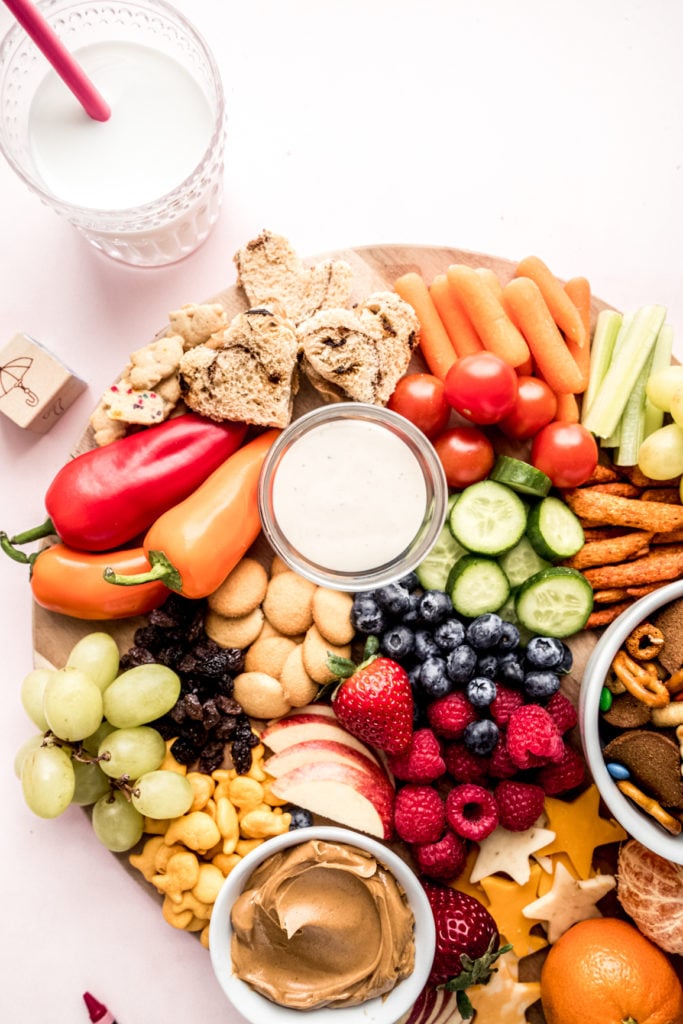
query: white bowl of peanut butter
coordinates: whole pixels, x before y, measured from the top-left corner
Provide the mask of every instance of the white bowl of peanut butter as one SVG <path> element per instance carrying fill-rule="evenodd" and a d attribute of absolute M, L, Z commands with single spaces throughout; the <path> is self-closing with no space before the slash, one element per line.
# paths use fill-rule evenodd
<path fill-rule="evenodd" d="M 268 840 L 249 853 L 227 876 L 213 909 L 210 930 L 210 953 L 215 974 L 228 999 L 245 1018 L 255 1024 L 291 1024 L 304 1018 L 314 1024 L 393 1024 L 412 1006 L 425 984 L 433 962 L 435 939 L 433 916 L 424 890 L 413 870 L 397 855 L 378 841 L 348 829 L 324 826 L 298 829 Z"/>

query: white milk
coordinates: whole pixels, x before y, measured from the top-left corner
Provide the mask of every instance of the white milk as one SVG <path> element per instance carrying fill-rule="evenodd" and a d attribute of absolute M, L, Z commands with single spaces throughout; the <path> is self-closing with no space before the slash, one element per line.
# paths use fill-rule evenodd
<path fill-rule="evenodd" d="M 215 121 L 205 95 L 190 74 L 176 61 L 148 47 L 126 42 L 103 42 L 78 49 L 74 55 L 112 109 L 108 122 L 96 122 L 88 116 L 55 72 L 50 70 L 36 92 L 29 118 L 30 144 L 38 173 L 46 186 L 60 199 L 76 206 L 106 210 L 124 210 L 158 199 L 177 187 L 199 164 L 209 143 Z"/>
<path fill-rule="evenodd" d="M 358 420 L 344 419 L 319 426 L 302 435 L 281 458 L 273 484 L 273 510 L 279 527 L 292 546 L 306 558 L 327 569 L 344 572 L 362 571 L 380 566 L 396 557 L 411 544 L 423 523 L 427 500 L 426 484 L 420 464 L 408 446 L 392 432 L 379 425 Z"/>

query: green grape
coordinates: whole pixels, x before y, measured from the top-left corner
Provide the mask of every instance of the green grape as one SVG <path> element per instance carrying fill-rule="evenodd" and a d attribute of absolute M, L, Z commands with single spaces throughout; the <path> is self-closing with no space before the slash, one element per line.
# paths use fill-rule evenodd
<path fill-rule="evenodd" d="M 78 668 L 65 668 L 55 672 L 46 683 L 43 700 L 43 708 L 48 725 L 58 738 L 71 742 L 81 740 L 92 734 L 100 725 L 103 715 L 102 695 L 95 683 Z"/>
<path fill-rule="evenodd" d="M 168 667 L 157 664 L 144 664 L 133 668 L 121 674 L 104 692 L 104 717 L 117 728 L 129 728 L 142 725 L 161 717 L 173 707 L 180 694 L 181 684 L 179 676 Z"/>
<path fill-rule="evenodd" d="M 75 790 L 75 774 L 70 756 L 62 748 L 55 746 L 42 746 L 27 754 L 21 767 L 21 781 L 24 798 L 29 808 L 37 815 L 44 818 L 54 818 L 61 814 L 70 804 Z"/>
<path fill-rule="evenodd" d="M 683 386 L 679 386 L 672 393 L 670 401 L 670 413 L 673 419 L 679 426 L 683 426 Z"/>
<path fill-rule="evenodd" d="M 31 753 L 42 745 L 44 738 L 43 733 L 37 733 L 28 738 L 20 747 L 17 751 L 14 761 L 14 772 L 17 779 L 21 779 L 21 772 L 24 760 Z"/>
<path fill-rule="evenodd" d="M 110 733 L 114 731 L 115 727 L 105 720 L 103 720 L 97 729 L 89 736 L 82 741 L 83 748 L 89 753 L 95 756 L 98 754 L 99 748 L 102 742 Z"/>
<path fill-rule="evenodd" d="M 166 754 L 166 747 L 164 739 L 158 731 L 147 726 L 115 730 L 104 739 L 99 748 L 97 756 L 101 757 L 108 752 L 110 759 L 99 762 L 101 768 L 110 778 L 119 778 L 126 775 L 133 779 L 159 768 Z"/>
<path fill-rule="evenodd" d="M 25 711 L 33 723 L 44 732 L 49 728 L 43 709 L 43 700 L 45 687 L 49 679 L 56 674 L 56 670 L 38 668 L 31 671 L 24 678 L 21 685 L 20 698 Z"/>
<path fill-rule="evenodd" d="M 194 799 L 192 786 L 186 777 L 176 772 L 161 770 L 145 773 L 137 780 L 132 798 L 134 806 L 145 816 L 156 819 L 175 818 L 187 812 Z"/>
<path fill-rule="evenodd" d="M 107 794 L 110 789 L 110 780 L 102 771 L 98 762 L 82 762 L 74 759 L 72 763 L 75 775 L 75 789 L 71 803 L 81 806 L 92 805 L 101 797 Z"/>
<path fill-rule="evenodd" d="M 92 823 L 95 834 L 101 843 L 108 849 L 114 852 L 123 852 L 135 846 L 143 834 L 143 817 L 121 791 L 115 791 L 109 795 L 100 797 L 93 806 Z"/>
<path fill-rule="evenodd" d="M 111 684 L 118 674 L 120 660 L 118 647 L 113 637 L 104 632 L 94 632 L 87 635 L 77 642 L 70 652 L 66 662 L 66 666 L 80 669 L 95 683 L 102 692 Z"/>
<path fill-rule="evenodd" d="M 674 422 L 656 430 L 645 438 L 638 450 L 638 465 L 644 474 L 656 480 L 664 480 L 677 476 L 683 472 L 683 428 Z"/>
<path fill-rule="evenodd" d="M 658 408 L 666 412 L 670 411 L 673 392 L 683 386 L 683 366 L 677 365 L 672 365 L 656 372 L 649 377 L 646 383 L 646 394 L 650 401 Z"/>

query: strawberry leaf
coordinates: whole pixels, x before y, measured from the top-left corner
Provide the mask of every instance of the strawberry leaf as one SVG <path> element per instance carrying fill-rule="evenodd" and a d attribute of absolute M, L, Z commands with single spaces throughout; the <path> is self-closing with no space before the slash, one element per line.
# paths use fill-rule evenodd
<path fill-rule="evenodd" d="M 500 956 L 512 949 L 512 944 L 507 944 L 496 950 L 497 936 L 493 936 L 486 951 L 482 956 L 474 960 L 466 954 L 461 954 L 462 972 L 456 977 L 451 979 L 441 987 L 447 990 L 456 992 L 456 1000 L 459 1012 L 463 1020 L 469 1020 L 472 1016 L 474 1011 L 470 1000 L 466 993 L 466 989 L 473 985 L 486 984 L 490 981 L 491 977 L 498 969 L 492 966 Z"/>

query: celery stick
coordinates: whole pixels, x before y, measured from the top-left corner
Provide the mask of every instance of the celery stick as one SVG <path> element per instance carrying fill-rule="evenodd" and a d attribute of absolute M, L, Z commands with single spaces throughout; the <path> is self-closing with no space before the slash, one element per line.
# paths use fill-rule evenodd
<path fill-rule="evenodd" d="M 622 323 L 622 315 L 613 310 L 603 310 L 598 315 L 591 348 L 589 379 L 588 385 L 583 398 L 582 406 L 584 419 L 608 369 L 612 355 L 613 348 Z"/>
<path fill-rule="evenodd" d="M 653 304 L 641 307 L 635 314 L 623 340 L 617 359 L 612 360 L 586 416 L 584 426 L 598 437 L 608 437 L 616 427 L 632 389 L 654 345 L 667 313 L 665 306 Z"/>
<path fill-rule="evenodd" d="M 613 457 L 616 465 L 632 466 L 637 463 L 638 451 L 644 437 L 644 420 L 646 395 L 645 388 L 647 380 L 650 376 L 654 353 L 654 349 L 650 353 L 631 391 L 619 424 L 619 432 L 620 438 L 618 448 Z"/>
<path fill-rule="evenodd" d="M 610 363 L 618 358 L 634 314 L 630 312 L 623 314 L 616 338 L 614 340 L 610 357 Z M 621 417 L 619 422 L 615 428 L 609 436 L 599 440 L 600 447 L 607 449 L 610 448 L 618 448 L 621 436 Z"/>
<path fill-rule="evenodd" d="M 673 347 L 673 327 L 665 322 L 660 331 L 655 346 L 650 374 L 656 373 L 670 365 Z M 648 436 L 663 425 L 664 417 L 664 412 L 653 404 L 646 395 L 645 399 L 643 437 Z"/>

